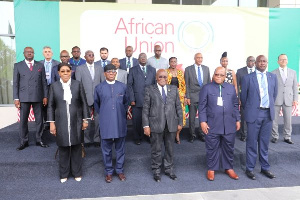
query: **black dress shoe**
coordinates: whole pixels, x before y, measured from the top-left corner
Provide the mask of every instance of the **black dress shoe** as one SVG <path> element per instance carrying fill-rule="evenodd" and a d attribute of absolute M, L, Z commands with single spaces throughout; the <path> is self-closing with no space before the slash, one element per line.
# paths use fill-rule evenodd
<path fill-rule="evenodd" d="M 177 176 L 173 173 L 166 173 L 164 174 L 170 177 L 168 178 L 171 178 L 173 180 L 177 180 Z"/>
<path fill-rule="evenodd" d="M 291 139 L 284 139 L 284 143 L 285 142 L 289 144 L 294 144 L 293 140 L 292 142 Z"/>
<path fill-rule="evenodd" d="M 190 143 L 193 143 L 195 139 L 195 137 L 193 135 L 189 140 Z"/>
<path fill-rule="evenodd" d="M 36 146 L 39 146 L 45 148 L 50 147 L 48 145 L 42 142 L 36 142 Z"/>
<path fill-rule="evenodd" d="M 154 179 L 156 182 L 160 182 L 161 180 L 161 178 L 159 174 L 154 174 Z"/>
<path fill-rule="evenodd" d="M 243 143 L 244 141 L 245 143 L 246 139 L 245 137 L 241 137 L 240 139 Z"/>
<path fill-rule="evenodd" d="M 245 172 L 248 178 L 249 178 L 253 180 L 257 179 L 256 178 L 253 172 L 251 171 L 246 170 L 246 172 Z"/>
<path fill-rule="evenodd" d="M 137 145 L 140 145 L 141 144 L 141 140 L 138 139 L 133 142 Z"/>
<path fill-rule="evenodd" d="M 199 137 L 200 141 L 205 142 L 205 136 L 202 135 Z"/>
<path fill-rule="evenodd" d="M 265 175 L 267 177 L 271 179 L 276 178 L 276 176 L 268 170 L 261 170 L 261 173 Z"/>
<path fill-rule="evenodd" d="M 276 138 L 272 138 L 271 141 L 273 143 L 277 143 L 278 139 Z"/>
<path fill-rule="evenodd" d="M 17 148 L 16 150 L 19 150 L 17 151 L 22 150 L 29 146 L 28 143 L 29 142 L 24 142 L 26 143 L 22 144 L 18 147 Z"/>
<path fill-rule="evenodd" d="M 100 148 L 100 142 L 94 142 L 94 147 L 98 148 L 99 146 Z"/>

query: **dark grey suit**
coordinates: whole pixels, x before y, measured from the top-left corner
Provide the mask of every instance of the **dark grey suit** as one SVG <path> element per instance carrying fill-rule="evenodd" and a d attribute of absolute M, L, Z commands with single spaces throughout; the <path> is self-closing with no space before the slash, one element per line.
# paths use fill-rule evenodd
<path fill-rule="evenodd" d="M 163 100 L 157 84 L 149 86 L 145 89 L 145 97 L 143 106 L 142 117 L 142 121 L 143 127 L 149 126 L 151 131 L 151 158 L 152 162 L 151 166 L 154 174 L 159 174 L 161 169 L 162 161 L 161 150 L 162 152 L 162 143 L 164 142 L 165 146 L 164 167 L 166 173 L 173 174 L 173 147 L 175 136 L 178 126 L 178 125 L 182 125 L 183 119 L 182 110 L 177 87 L 172 85 L 166 85 L 167 93 L 166 105 Z"/>
<path fill-rule="evenodd" d="M 94 91 L 96 86 L 100 83 L 104 81 L 105 81 L 104 72 L 104 71 L 100 64 L 94 63 L 94 79 L 92 79 L 90 72 L 86 63 L 76 68 L 75 76 L 78 81 L 82 82 L 86 96 L 88 105 L 90 110 L 90 112 L 92 112 L 94 105 Z M 99 120 L 98 113 L 94 111 L 94 126 L 92 126 L 92 122 L 85 131 L 84 138 L 84 143 L 100 142 L 99 131 L 100 131 L 99 126 Z"/>
<path fill-rule="evenodd" d="M 245 67 L 238 69 L 236 74 L 237 80 L 238 96 L 240 97 L 241 88 L 242 78 L 246 75 L 248 75 L 248 70 L 246 65 Z M 244 118 L 244 110 L 242 106 L 240 106 L 241 122 L 241 127 L 240 131 L 241 137 L 242 139 L 247 137 L 247 124 Z M 252 67 L 253 72 L 255 71 L 255 67 Z"/>
<path fill-rule="evenodd" d="M 195 130 L 195 121 L 196 113 L 198 108 L 199 96 L 200 91 L 203 86 L 211 81 L 209 68 L 205 65 L 201 65 L 203 74 L 203 81 L 202 79 L 203 84 L 202 87 L 200 87 L 194 65 L 193 65 L 186 67 L 184 75 L 186 86 L 186 98 L 191 100 L 191 105 L 187 106 L 189 107 L 189 132 L 191 137 L 196 137 Z M 199 128 L 198 133 L 198 134 L 203 136 L 203 133 L 201 133 L 201 128 Z"/>
<path fill-rule="evenodd" d="M 122 69 L 118 69 L 117 74 L 117 79 L 115 79 L 125 84 L 127 84 L 127 78 L 128 74 L 127 71 L 126 71 Z"/>
<path fill-rule="evenodd" d="M 42 104 L 43 98 L 47 98 L 48 90 L 44 67 L 40 62 L 34 61 L 33 68 L 31 72 L 25 61 L 20 61 L 22 62 L 15 63 L 14 67 L 13 80 L 13 96 L 14 100 L 19 99 L 21 105 L 20 110 L 20 136 L 21 144 L 25 144 L 28 140 L 28 117 L 30 110 L 31 104 L 34 111 L 36 126 L 36 142 L 41 142 L 41 137 L 43 132 L 42 115 Z"/>

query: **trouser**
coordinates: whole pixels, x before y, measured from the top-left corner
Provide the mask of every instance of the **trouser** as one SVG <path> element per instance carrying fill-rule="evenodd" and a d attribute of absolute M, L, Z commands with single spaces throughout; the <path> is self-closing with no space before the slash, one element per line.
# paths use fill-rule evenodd
<path fill-rule="evenodd" d="M 206 155 L 207 165 L 209 170 L 219 170 L 220 168 L 227 169 L 233 169 L 234 151 L 235 137 L 235 133 L 225 134 L 219 134 L 209 133 L 205 136 L 206 142 Z M 221 165 L 222 167 L 219 166 Z"/>
<path fill-rule="evenodd" d="M 36 131 L 35 135 L 36 139 L 36 142 L 41 142 L 41 137 L 43 133 L 43 127 L 42 108 L 43 104 L 40 102 L 21 102 L 20 112 L 20 120 L 19 131 L 20 143 L 23 144 L 27 142 L 28 142 L 28 117 L 30 112 L 30 108 L 32 104 L 35 119 L 36 127 Z"/>
<path fill-rule="evenodd" d="M 70 171 L 74 177 L 78 177 L 82 176 L 82 148 L 81 144 L 76 144 L 78 145 L 74 145 L 63 147 L 65 146 L 59 146 L 59 166 L 60 178 L 68 178 Z"/>
<path fill-rule="evenodd" d="M 114 168 L 112 162 L 112 152 L 113 144 L 115 144 L 116 158 L 116 163 L 115 170 L 117 174 L 123 173 L 124 169 L 125 153 L 125 137 L 119 137 L 121 138 L 107 139 L 101 139 L 101 146 L 102 150 L 103 162 L 105 167 L 105 171 L 106 175 L 112 175 L 114 171 Z"/>
<path fill-rule="evenodd" d="M 242 138 L 246 138 L 247 136 L 247 123 L 244 118 L 244 108 L 243 110 L 242 106 L 240 106 L 241 120 L 241 126 L 240 133 Z"/>
<path fill-rule="evenodd" d="M 292 117 L 292 106 L 287 106 L 284 104 L 281 106 L 275 106 L 275 117 L 273 122 L 272 133 L 272 137 L 277 139 L 279 138 L 278 127 L 278 122 L 280 110 L 282 108 L 284 122 L 283 135 L 284 139 L 291 139 L 292 127 L 292 121 L 291 123 Z"/>
<path fill-rule="evenodd" d="M 199 128 L 197 132 L 197 133 L 196 135 L 195 132 L 195 121 L 196 115 L 198 108 L 198 102 L 191 102 L 191 105 L 188 106 L 189 110 L 189 129 L 190 137 L 196 137 L 197 134 L 200 136 L 204 136 L 204 134 L 203 134 L 201 129 L 199 125 Z M 199 123 L 199 121 L 196 121 L 196 123 Z"/>
<path fill-rule="evenodd" d="M 94 118 L 94 120 L 89 120 L 89 124 L 87 128 L 84 132 L 84 143 L 87 143 L 100 142 L 100 133 L 99 120 L 99 116 L 97 112 L 93 112 Z M 91 114 L 93 110 L 93 106 L 89 106 L 89 110 Z"/>
<path fill-rule="evenodd" d="M 271 131 L 272 129 L 272 121 L 270 117 L 270 111 L 269 109 L 267 110 L 259 110 L 259 114 L 257 119 L 252 123 L 247 122 L 248 134 L 246 141 L 246 169 L 249 171 L 253 171 L 254 167 L 255 168 L 257 156 L 257 151 L 258 149 L 259 160 L 261 167 L 262 170 L 269 170 L 270 166 L 268 162 L 268 149 Z"/>
<path fill-rule="evenodd" d="M 142 109 L 144 108 L 140 107 L 132 106 L 132 113 L 133 127 L 133 131 L 134 135 L 133 135 L 135 140 L 141 140 L 143 135 L 142 118 Z"/>
<path fill-rule="evenodd" d="M 154 175 L 155 174 L 160 174 L 161 170 L 162 160 L 162 145 L 164 144 L 165 149 L 163 158 L 164 166 L 165 173 L 173 173 L 173 150 L 174 140 L 176 133 L 177 132 L 169 132 L 168 129 L 167 125 L 162 133 L 155 133 L 151 132 L 150 140 L 151 144 L 151 167 Z"/>

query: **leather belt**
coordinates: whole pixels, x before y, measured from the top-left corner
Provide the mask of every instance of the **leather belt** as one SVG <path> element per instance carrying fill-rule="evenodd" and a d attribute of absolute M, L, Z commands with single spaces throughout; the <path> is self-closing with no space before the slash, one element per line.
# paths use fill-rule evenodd
<path fill-rule="evenodd" d="M 263 110 L 269 110 L 271 108 L 265 108 L 261 107 L 258 109 Z"/>

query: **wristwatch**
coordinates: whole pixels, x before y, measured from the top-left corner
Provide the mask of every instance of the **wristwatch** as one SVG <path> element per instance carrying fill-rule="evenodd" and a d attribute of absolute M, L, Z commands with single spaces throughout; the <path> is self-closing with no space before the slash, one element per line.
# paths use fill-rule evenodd
<path fill-rule="evenodd" d="M 83 120 L 83 124 L 84 123 L 88 124 L 89 123 L 88 120 Z"/>

